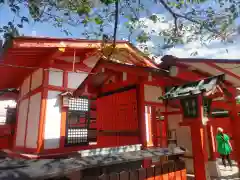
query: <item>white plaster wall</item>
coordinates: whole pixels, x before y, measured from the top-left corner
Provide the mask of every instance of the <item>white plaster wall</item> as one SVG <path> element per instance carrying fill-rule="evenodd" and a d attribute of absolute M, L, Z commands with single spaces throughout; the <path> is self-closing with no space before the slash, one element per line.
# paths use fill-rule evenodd
<path fill-rule="evenodd" d="M 180 114 L 171 114 L 173 115 L 168 115 L 167 121 L 168 119 L 168 128 L 169 130 L 173 130 L 179 128 L 179 126 L 180 128 L 179 123 L 182 122 L 182 115 Z"/>
<path fill-rule="evenodd" d="M 41 68 L 39 69 L 38 69 L 32 73 L 31 89 L 32 90 L 36 89 L 37 88 L 42 85 L 43 79 L 43 69 Z"/>
<path fill-rule="evenodd" d="M 157 99 L 162 95 L 162 88 L 157 86 L 145 85 L 144 86 L 144 97 L 145 101 L 149 102 L 162 103 L 162 100 Z"/>
<path fill-rule="evenodd" d="M 44 149 L 51 149 L 58 148 L 60 144 L 60 140 L 61 134 L 60 135 L 61 125 L 61 112 L 59 94 L 62 92 L 58 91 L 48 91 L 47 101 L 46 110 L 45 122 L 44 137 Z"/>
<path fill-rule="evenodd" d="M 28 107 L 29 99 L 24 99 L 24 100 L 20 102 L 18 112 L 17 128 L 16 135 L 16 146 L 24 146 L 25 132 L 27 116 L 28 111 Z"/>
<path fill-rule="evenodd" d="M 63 86 L 63 71 L 59 69 L 51 68 L 49 71 L 49 85 L 56 86 L 60 87 Z"/>
<path fill-rule="evenodd" d="M 23 83 L 21 87 L 21 97 L 28 93 L 30 89 L 30 76 L 28 76 L 23 82 Z"/>
<path fill-rule="evenodd" d="M 187 149 L 186 155 L 188 156 L 192 156 L 192 143 L 191 132 L 190 127 L 184 126 L 182 126 L 176 129 L 177 139 L 177 145 L 182 147 L 186 149 Z"/>
<path fill-rule="evenodd" d="M 79 73 L 69 72 L 68 75 L 68 88 L 70 88 L 74 89 L 78 88 L 78 87 L 85 79 L 88 75 L 87 73 Z"/>
<path fill-rule="evenodd" d="M 168 115 L 168 129 L 171 130 L 176 130 L 177 142 L 177 146 L 180 146 L 185 148 L 186 149 L 187 149 L 186 155 L 191 156 L 192 156 L 192 145 L 191 132 L 189 127 L 183 126 L 179 126 L 179 123 L 182 122 L 182 115 L 180 114 L 174 114 L 172 115 Z"/>
<path fill-rule="evenodd" d="M 41 93 L 37 93 L 30 97 L 29 106 L 28 118 L 26 140 L 26 147 L 29 148 L 37 148 L 38 135 L 39 125 L 40 114 L 41 102 Z"/>

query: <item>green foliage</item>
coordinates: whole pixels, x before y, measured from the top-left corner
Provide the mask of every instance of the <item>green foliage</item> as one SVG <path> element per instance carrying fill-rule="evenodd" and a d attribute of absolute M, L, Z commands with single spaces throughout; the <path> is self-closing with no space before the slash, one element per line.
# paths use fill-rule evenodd
<path fill-rule="evenodd" d="M 237 98 L 236 101 L 237 104 L 240 104 L 240 98 Z"/>
<path fill-rule="evenodd" d="M 172 47 L 177 44 L 187 43 L 196 40 L 200 38 L 204 43 L 205 40 L 220 38 L 227 41 L 229 35 L 235 30 L 233 24 L 235 20 L 239 17 L 240 7 L 240 1 L 234 0 L 220 0 L 214 1 L 219 8 L 207 6 L 207 0 L 179 0 L 175 1 L 159 0 L 150 0 L 166 9 L 159 8 L 159 14 L 167 12 L 171 15 L 174 21 L 169 21 L 169 28 L 158 29 L 154 27 L 150 31 L 147 22 L 147 18 L 157 26 L 164 22 L 157 13 L 153 14 L 143 5 L 141 0 L 119 0 L 119 12 L 118 17 L 127 21 L 120 27 L 128 30 L 128 40 L 140 43 L 144 53 L 149 54 L 149 49 L 146 45 L 148 41 L 155 40 L 151 36 L 163 38 L 164 44 L 155 44 L 153 48 L 156 48 L 159 56 L 164 49 Z M 67 24 L 78 28 L 82 24 L 85 30 L 83 34 L 86 38 L 101 38 L 103 34 L 107 34 L 110 39 L 113 38 L 113 26 L 115 19 L 115 4 L 116 0 L 98 0 L 102 4 L 98 6 L 98 10 L 95 10 L 94 3 L 95 0 L 51 0 L 47 1 L 41 0 L 0 0 L 0 7 L 1 8 L 8 6 L 15 17 L 7 24 L 0 26 L 0 35 L 3 34 L 5 38 L 13 36 L 18 36 L 21 28 L 24 28 L 24 25 L 33 21 L 42 22 L 46 21 L 62 31 L 67 35 L 71 34 L 65 25 Z M 26 7 L 29 11 L 30 17 L 21 16 L 21 10 Z M 147 17 L 145 20 L 140 19 L 143 12 Z M 198 4 L 198 8 L 193 8 L 195 4 Z M 203 9 L 200 5 L 205 4 Z M 6 4 L 2 7 L 1 4 Z M 195 55 L 198 53 L 191 53 Z"/>

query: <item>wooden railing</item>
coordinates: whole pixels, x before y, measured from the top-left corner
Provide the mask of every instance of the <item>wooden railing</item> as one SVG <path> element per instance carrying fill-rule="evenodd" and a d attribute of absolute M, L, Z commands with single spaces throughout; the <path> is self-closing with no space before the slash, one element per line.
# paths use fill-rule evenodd
<path fill-rule="evenodd" d="M 186 175 L 186 171 L 185 164 L 183 161 L 179 160 L 170 160 L 154 166 L 155 167 L 143 168 L 139 168 L 135 169 L 137 166 L 130 163 L 115 165 L 107 167 L 102 167 L 83 170 L 80 174 L 81 174 L 81 177 L 75 179 L 84 180 L 185 180 L 187 179 Z M 71 180 L 71 178 L 61 177 L 58 179 Z"/>

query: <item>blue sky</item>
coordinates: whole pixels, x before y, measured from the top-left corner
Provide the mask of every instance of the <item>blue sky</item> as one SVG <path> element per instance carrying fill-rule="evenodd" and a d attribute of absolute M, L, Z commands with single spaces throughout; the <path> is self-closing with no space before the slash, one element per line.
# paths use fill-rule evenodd
<path fill-rule="evenodd" d="M 35 31 L 37 36 L 41 36 L 58 37 L 66 37 L 65 33 L 61 32 L 59 28 L 56 28 L 54 27 L 50 24 L 46 22 L 44 23 L 39 23 L 31 21 L 30 22 L 29 24 L 27 23 L 24 24 L 24 28 L 22 28 L 20 32 L 25 35 L 29 35 L 30 37 Z M 6 24 L 13 19 L 15 19 L 17 23 L 18 18 L 14 18 L 14 15 L 7 6 L 3 6 L 5 7 L 1 7 L 0 12 L 0 26 L 4 24 Z M 68 26 L 66 24 L 67 28 L 71 31 L 73 37 L 77 38 L 78 37 L 82 34 L 81 33 L 79 30 L 79 28 Z M 22 8 L 21 11 L 21 15 L 23 15 L 27 17 L 29 17 L 28 11 L 26 8 Z"/>
<path fill-rule="evenodd" d="M 170 54 L 175 55 L 179 57 L 188 57 L 192 54 L 197 51 L 199 53 L 194 57 L 217 58 L 228 58 L 233 59 L 240 58 L 239 50 L 240 43 L 240 39 L 238 35 L 234 37 L 235 43 L 223 43 L 217 40 L 207 44 L 208 45 L 202 45 L 199 41 L 195 41 L 187 44 L 175 46 L 174 48 L 163 50 L 162 55 L 166 54 Z M 63 38 L 68 36 L 66 36 L 59 28 L 55 28 L 52 24 L 46 22 L 44 23 L 38 23 L 32 21 L 31 20 L 29 24 L 25 23 L 24 28 L 20 31 L 22 34 L 30 36 L 36 34 L 36 36 L 59 37 Z M 162 27 L 167 25 L 171 23 L 172 21 L 171 15 L 164 10 L 162 6 L 151 3 L 151 0 L 145 0 L 144 3 L 146 9 L 149 9 L 150 13 L 155 13 L 165 17 L 168 17 L 166 23 L 159 23 L 155 24 L 148 19 L 144 17 L 147 15 L 142 13 L 141 17 L 144 21 L 148 27 L 144 30 L 148 32 L 152 30 L 161 31 Z M 13 13 L 11 13 L 9 8 L 5 7 L 0 7 L 0 25 L 5 24 L 10 20 L 14 19 Z M 73 34 L 67 37 L 80 38 L 84 38 L 82 34 L 84 28 L 80 26 L 78 27 L 74 27 L 67 25 L 64 26 Z M 127 37 L 128 31 L 121 25 L 119 25 L 118 32 L 118 38 L 122 38 Z M 160 37 L 153 36 L 152 40 L 146 43 L 150 48 L 162 41 Z M 29 17 L 27 9 L 22 8 L 21 15 Z M 125 19 L 120 19 L 120 22 L 123 23 Z M 109 32 L 113 30 L 113 28 L 109 28 Z M 19 20 L 16 17 L 15 20 Z M 212 0 L 209 2 L 213 2 Z"/>
<path fill-rule="evenodd" d="M 29 24 L 26 23 L 21 31 L 24 35 L 32 35 L 32 32 L 35 31 L 37 36 L 41 36 L 58 37 L 66 37 L 65 33 L 61 32 L 62 31 L 58 28 L 53 27 L 51 23 L 46 23 L 48 22 L 43 23 L 39 23 L 31 21 Z M 2 6 L 0 10 L 0 25 L 7 24 L 7 22 L 13 19 L 18 20 L 18 18 L 14 18 L 14 15 L 8 7 L 9 6 Z M 81 35 L 83 31 L 83 27 L 79 26 L 80 27 L 74 27 L 67 25 L 63 26 L 65 27 L 73 34 L 69 37 L 79 38 L 83 37 Z M 162 8 L 154 3 L 154 6 L 151 0 L 144 0 L 146 1 L 141 1 L 143 2 L 146 9 L 149 9 L 150 12 L 155 13 L 162 9 Z M 29 17 L 28 11 L 27 8 L 22 8 L 20 14 Z M 120 23 L 124 23 L 124 19 L 120 19 Z M 141 17 L 147 16 L 146 15 L 146 14 L 142 14 Z"/>

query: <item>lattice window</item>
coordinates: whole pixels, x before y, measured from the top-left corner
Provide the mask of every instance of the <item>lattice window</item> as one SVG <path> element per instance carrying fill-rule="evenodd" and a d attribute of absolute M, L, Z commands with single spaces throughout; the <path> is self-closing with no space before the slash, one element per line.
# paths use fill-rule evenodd
<path fill-rule="evenodd" d="M 86 98 L 70 98 L 69 101 L 69 110 L 72 111 L 89 111 L 89 100 Z"/>
<path fill-rule="evenodd" d="M 69 99 L 67 123 L 66 142 L 65 140 L 66 145 L 88 145 L 88 131 L 90 120 L 90 103 L 88 98 L 81 97 L 79 98 L 71 98 Z"/>
<path fill-rule="evenodd" d="M 83 144 L 88 143 L 88 130 L 85 128 L 70 128 L 69 130 L 68 128 L 67 140 L 67 144 Z"/>

